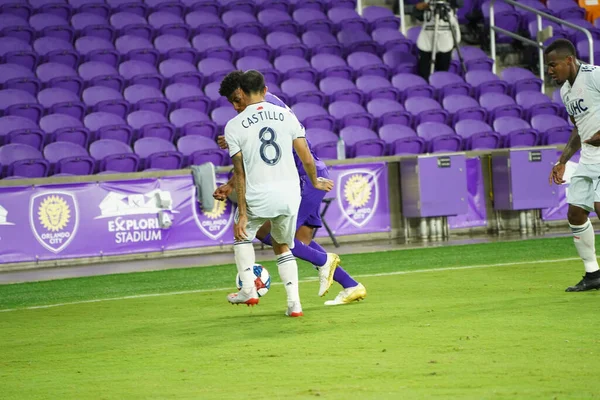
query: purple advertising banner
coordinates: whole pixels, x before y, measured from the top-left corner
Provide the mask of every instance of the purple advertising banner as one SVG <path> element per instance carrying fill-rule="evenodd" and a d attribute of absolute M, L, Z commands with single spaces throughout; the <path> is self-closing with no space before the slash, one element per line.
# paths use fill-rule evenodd
<path fill-rule="evenodd" d="M 487 226 L 487 219 L 486 198 L 483 174 L 480 157 L 470 158 L 466 160 L 467 174 L 468 206 L 468 210 L 466 214 L 448 218 L 449 229 L 455 229 Z"/>
<path fill-rule="evenodd" d="M 191 175 L 135 180 L 0 188 L 0 263 L 105 256 L 232 244 L 234 205 L 230 202 L 216 202 L 212 211 L 202 211 L 196 199 L 196 192 Z M 387 186 L 387 167 L 384 162 L 354 166 L 336 166 L 331 168 L 331 176 L 336 186 L 329 196 L 336 197 L 325 216 L 330 226 L 338 235 L 390 231 L 390 216 Z M 217 176 L 219 185 L 227 180 L 227 174 Z M 320 230 L 319 235 L 327 235 L 326 230 Z"/>

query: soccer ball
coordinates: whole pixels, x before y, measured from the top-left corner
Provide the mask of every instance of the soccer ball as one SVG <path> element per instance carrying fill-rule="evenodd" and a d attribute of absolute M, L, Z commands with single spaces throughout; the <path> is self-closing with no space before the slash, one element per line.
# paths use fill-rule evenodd
<path fill-rule="evenodd" d="M 255 264 L 253 267 L 253 272 L 256 277 L 255 284 L 259 297 L 264 296 L 269 290 L 271 282 L 270 274 L 266 268 L 259 264 Z M 238 272 L 236 276 L 236 285 L 239 291 L 242 287 L 242 283 Z"/>

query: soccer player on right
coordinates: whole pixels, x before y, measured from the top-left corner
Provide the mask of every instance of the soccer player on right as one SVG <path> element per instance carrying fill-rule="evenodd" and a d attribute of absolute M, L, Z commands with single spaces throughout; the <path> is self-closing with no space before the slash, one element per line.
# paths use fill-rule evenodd
<path fill-rule="evenodd" d="M 600 272 L 595 249 L 595 235 L 591 222 L 588 217 L 590 212 L 595 211 L 600 216 L 600 68 L 592 65 L 580 63 L 576 58 L 576 50 L 572 43 L 565 39 L 558 39 L 545 49 L 545 61 L 550 77 L 562 86 L 560 93 L 574 127 L 570 138 L 559 160 L 553 168 L 550 177 L 550 183 L 563 184 L 566 162 L 581 148 L 581 155 L 579 164 L 571 179 L 567 197 L 569 225 L 573 233 L 575 246 L 583 261 L 586 273 L 580 282 L 567 288 L 566 292 L 577 292 L 595 289 L 600 289 Z"/>

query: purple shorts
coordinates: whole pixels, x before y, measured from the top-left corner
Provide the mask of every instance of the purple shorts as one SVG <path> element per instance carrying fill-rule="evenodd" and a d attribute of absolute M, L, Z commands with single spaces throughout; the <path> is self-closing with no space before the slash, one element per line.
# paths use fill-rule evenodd
<path fill-rule="evenodd" d="M 316 228 L 322 227 L 322 222 L 320 214 L 321 203 L 327 192 L 321 190 L 315 189 L 308 176 L 301 176 L 301 202 L 299 208 L 297 222 L 297 228 L 304 225 L 309 227 Z M 328 168 L 326 168 L 317 170 L 317 177 L 329 178 Z"/>

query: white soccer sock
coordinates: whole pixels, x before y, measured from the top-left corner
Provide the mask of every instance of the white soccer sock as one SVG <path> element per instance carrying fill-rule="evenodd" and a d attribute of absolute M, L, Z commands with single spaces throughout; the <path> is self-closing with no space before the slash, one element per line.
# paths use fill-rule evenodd
<path fill-rule="evenodd" d="M 250 291 L 255 285 L 254 281 L 255 279 L 253 268 L 255 261 L 255 252 L 251 242 L 242 242 L 244 243 L 234 244 L 234 251 L 236 266 L 242 282 L 242 290 L 246 292 Z"/>
<path fill-rule="evenodd" d="M 573 233 L 575 247 L 583 261 L 586 273 L 591 273 L 599 270 L 599 267 L 595 250 L 595 234 L 590 220 L 589 219 L 582 225 L 569 225 Z"/>
<path fill-rule="evenodd" d="M 277 256 L 277 262 L 279 275 L 285 287 L 287 295 L 288 306 L 295 302 L 300 302 L 298 283 L 298 269 L 296 260 L 290 251 L 289 251 Z"/>

